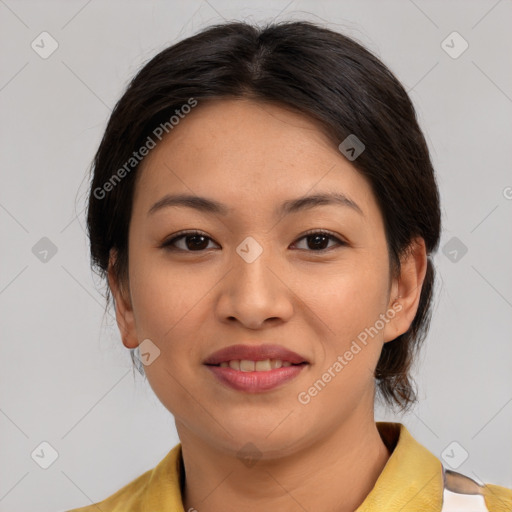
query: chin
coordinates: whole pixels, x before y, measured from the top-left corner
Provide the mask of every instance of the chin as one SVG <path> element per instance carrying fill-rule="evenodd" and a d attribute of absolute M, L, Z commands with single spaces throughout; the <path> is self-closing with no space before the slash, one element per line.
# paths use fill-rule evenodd
<path fill-rule="evenodd" d="M 243 455 L 243 451 L 251 452 L 254 449 L 262 459 L 272 459 L 286 456 L 294 452 L 300 445 L 305 444 L 305 439 L 306 433 L 300 433 L 296 431 L 292 435 L 290 431 L 290 425 L 285 425 L 281 424 L 283 417 L 259 426 L 242 423 L 231 424 L 225 423 L 225 428 L 233 435 L 225 434 L 223 444 L 227 451 L 235 452 L 236 456 Z"/>

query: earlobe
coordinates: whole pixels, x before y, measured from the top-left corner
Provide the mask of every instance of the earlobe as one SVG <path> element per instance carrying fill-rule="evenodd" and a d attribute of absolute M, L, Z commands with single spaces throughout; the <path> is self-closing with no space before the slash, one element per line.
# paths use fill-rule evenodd
<path fill-rule="evenodd" d="M 111 249 L 110 253 L 108 270 L 107 274 L 109 286 L 114 300 L 115 308 L 116 320 L 122 339 L 123 345 L 127 348 L 132 349 L 137 347 L 139 343 L 137 338 L 133 311 L 129 292 L 127 293 L 121 283 L 119 283 L 114 269 L 117 253 L 115 249 Z"/>
<path fill-rule="evenodd" d="M 401 267 L 399 276 L 394 279 L 393 282 L 389 308 L 394 310 L 395 313 L 392 320 L 387 325 L 384 334 L 384 342 L 393 340 L 408 330 L 414 319 L 419 305 L 423 283 L 426 275 L 428 259 L 424 240 L 421 238 L 416 238 L 411 243 L 407 251 L 401 259 Z"/>

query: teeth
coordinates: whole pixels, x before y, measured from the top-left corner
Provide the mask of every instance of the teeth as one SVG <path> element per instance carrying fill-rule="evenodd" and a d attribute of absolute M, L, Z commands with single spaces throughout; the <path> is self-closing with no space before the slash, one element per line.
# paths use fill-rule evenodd
<path fill-rule="evenodd" d="M 259 361 L 243 360 L 232 360 L 220 363 L 220 367 L 229 367 L 233 369 L 245 372 L 254 371 L 269 371 L 273 369 L 278 369 L 282 367 L 288 367 L 292 365 L 292 363 L 288 361 L 284 361 L 276 359 L 268 359 Z"/>
<path fill-rule="evenodd" d="M 271 370 L 271 366 L 269 358 L 265 360 L 263 360 L 255 362 L 255 371 L 267 371 Z"/>
<path fill-rule="evenodd" d="M 241 360 L 239 363 L 239 367 L 240 371 L 248 372 L 249 371 L 255 371 L 255 363 L 254 361 L 246 360 Z"/>

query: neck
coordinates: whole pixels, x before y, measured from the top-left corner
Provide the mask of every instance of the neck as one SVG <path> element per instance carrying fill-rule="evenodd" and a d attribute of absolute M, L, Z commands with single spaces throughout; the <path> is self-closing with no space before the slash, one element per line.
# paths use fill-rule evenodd
<path fill-rule="evenodd" d="M 353 512 L 364 500 L 373 487 L 389 458 L 390 453 L 381 438 L 372 416 L 362 427 L 361 418 L 353 418 L 345 423 L 328 437 L 324 437 L 285 457 L 269 459 L 261 458 L 253 465 L 243 464 L 239 458 L 216 448 L 195 437 L 178 422 L 177 427 L 181 442 L 186 475 L 183 500 L 186 511 L 195 509 L 201 512 L 224 512 L 229 502 L 229 509 L 253 512 L 264 510 L 294 511 L 301 510 L 320 510 L 342 512 Z"/>

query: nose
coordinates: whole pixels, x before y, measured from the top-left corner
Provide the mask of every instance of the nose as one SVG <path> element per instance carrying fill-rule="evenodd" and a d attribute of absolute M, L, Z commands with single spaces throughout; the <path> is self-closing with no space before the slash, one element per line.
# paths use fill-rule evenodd
<path fill-rule="evenodd" d="M 250 240 L 247 245 L 241 244 L 230 260 L 231 270 L 220 284 L 220 295 L 217 305 L 217 315 L 222 322 L 239 322 L 248 329 L 260 329 L 267 323 L 275 324 L 289 320 L 293 313 L 293 292 L 286 283 L 286 278 L 283 270 L 272 256 L 272 250 L 262 248 L 255 253 L 255 249 Z"/>

